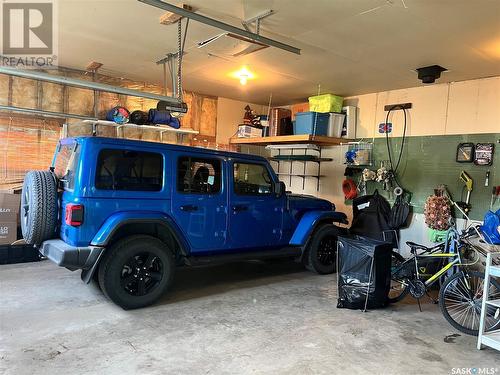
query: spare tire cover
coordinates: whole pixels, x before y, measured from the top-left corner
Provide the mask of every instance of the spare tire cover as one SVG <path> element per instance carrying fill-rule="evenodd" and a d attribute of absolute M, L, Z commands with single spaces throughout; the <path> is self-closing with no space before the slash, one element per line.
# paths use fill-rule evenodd
<path fill-rule="evenodd" d="M 21 211 L 20 216 L 22 233 L 23 237 L 27 244 L 40 244 L 45 240 L 53 238 L 56 232 L 58 213 L 57 184 L 55 176 L 49 171 L 31 171 L 26 174 L 23 185 L 21 200 Z"/>

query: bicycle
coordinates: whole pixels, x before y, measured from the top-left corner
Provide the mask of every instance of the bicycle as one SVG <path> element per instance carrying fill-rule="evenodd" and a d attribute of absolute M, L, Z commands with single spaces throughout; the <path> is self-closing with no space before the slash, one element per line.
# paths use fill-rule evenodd
<path fill-rule="evenodd" d="M 428 293 L 429 289 L 437 282 L 441 282 L 438 300 L 442 314 L 453 327 L 464 333 L 477 336 L 479 328 L 479 321 L 484 282 L 484 275 L 479 272 L 470 270 L 466 267 L 474 263 L 463 263 L 464 254 L 469 250 L 468 244 L 463 240 L 475 234 L 482 236 L 476 227 L 469 228 L 461 233 L 452 225 L 445 240 L 433 247 L 429 247 L 411 242 L 405 243 L 410 247 L 411 257 L 407 259 L 403 258 L 399 253 L 393 251 L 393 257 L 391 273 L 391 287 L 389 293 L 389 302 L 393 303 L 401 300 L 409 294 L 416 298 L 420 307 L 420 298 L 427 294 L 433 300 Z M 485 322 L 486 331 L 494 330 L 500 327 L 500 308 L 488 307 Z M 433 259 L 447 260 L 435 273 L 425 275 L 419 262 L 426 261 Z M 500 299 L 500 284 L 495 280 L 491 280 L 490 299 Z"/>

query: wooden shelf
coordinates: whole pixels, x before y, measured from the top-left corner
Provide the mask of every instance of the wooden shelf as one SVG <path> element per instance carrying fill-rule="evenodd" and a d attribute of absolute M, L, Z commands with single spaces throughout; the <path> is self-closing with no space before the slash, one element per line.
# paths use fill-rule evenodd
<path fill-rule="evenodd" d="M 299 157 L 300 155 L 296 156 L 290 155 L 290 157 L 283 158 L 275 157 L 268 158 L 268 160 L 276 162 L 313 162 L 317 163 L 333 161 L 333 159 L 331 158 L 319 158 L 319 157 L 312 159 L 304 159 Z"/>
<path fill-rule="evenodd" d="M 344 138 L 336 138 L 324 136 L 320 136 L 310 135 L 305 134 L 303 135 L 292 135 L 269 137 L 240 138 L 230 138 L 228 143 L 232 144 L 263 145 L 273 144 L 302 143 L 309 143 L 324 146 L 338 145 L 342 143 L 346 143 L 352 141 L 352 140 Z"/>

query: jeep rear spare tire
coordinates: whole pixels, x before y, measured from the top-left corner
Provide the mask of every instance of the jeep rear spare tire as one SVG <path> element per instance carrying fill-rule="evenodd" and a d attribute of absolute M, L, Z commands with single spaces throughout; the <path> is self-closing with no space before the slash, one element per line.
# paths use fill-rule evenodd
<path fill-rule="evenodd" d="M 56 231 L 58 215 L 57 190 L 57 184 L 55 176 L 49 171 L 31 171 L 26 174 L 23 185 L 21 200 L 21 210 L 20 217 L 22 233 L 23 237 L 27 244 L 40 244 L 44 241 L 53 238 Z"/>
<path fill-rule="evenodd" d="M 336 271 L 337 251 L 337 241 L 339 235 L 345 234 L 346 230 L 331 224 L 326 224 L 320 227 L 313 235 L 307 250 L 305 262 L 306 268 L 311 271 L 317 272 L 319 274 L 330 274 Z"/>

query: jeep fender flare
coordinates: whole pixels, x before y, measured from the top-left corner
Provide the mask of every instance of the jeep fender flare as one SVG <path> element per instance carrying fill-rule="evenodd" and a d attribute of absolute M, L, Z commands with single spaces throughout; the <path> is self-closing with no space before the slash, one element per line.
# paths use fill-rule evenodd
<path fill-rule="evenodd" d="M 303 215 L 292 236 L 289 242 L 290 245 L 295 246 L 301 246 L 305 249 L 311 235 L 318 226 L 324 223 L 329 223 L 336 222 L 346 224 L 348 223 L 346 215 L 342 212 L 330 211 L 309 211 Z"/>
<path fill-rule="evenodd" d="M 178 243 L 182 255 L 186 256 L 190 253 L 190 248 L 181 231 L 172 219 L 172 218 L 162 212 L 148 211 L 121 211 L 123 212 L 118 212 L 108 217 L 94 237 L 91 242 L 92 246 L 106 247 L 114 235 L 121 227 L 131 224 L 157 224 L 170 231 L 174 238 Z"/>

